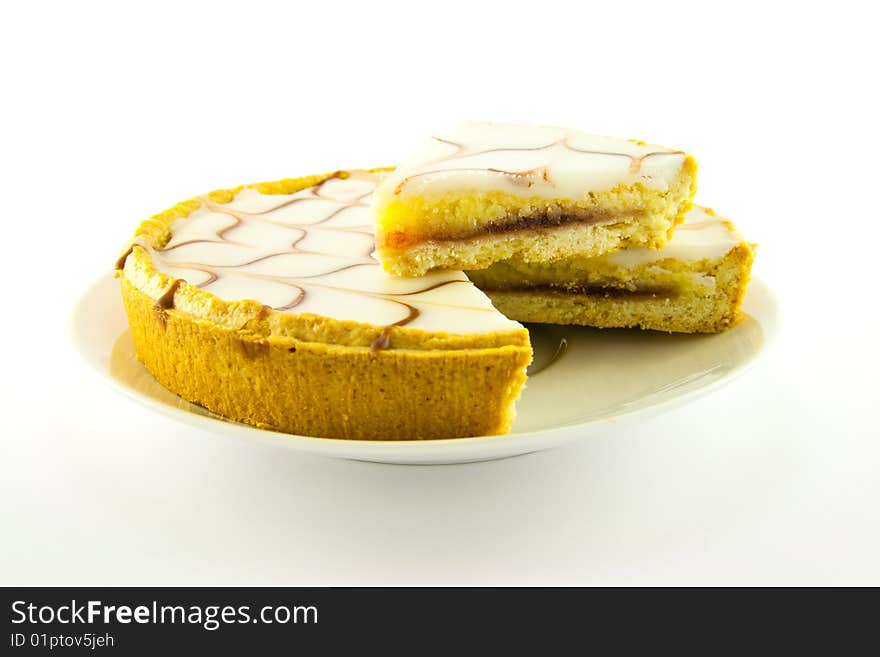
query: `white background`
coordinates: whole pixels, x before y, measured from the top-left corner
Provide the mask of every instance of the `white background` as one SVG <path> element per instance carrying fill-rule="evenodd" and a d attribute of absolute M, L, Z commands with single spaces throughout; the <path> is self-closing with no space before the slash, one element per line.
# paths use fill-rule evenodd
<path fill-rule="evenodd" d="M 434 3 L 225 3 L 5 3 L 0 17 L 2 217 L 2 374 L 0 378 L 0 584 L 880 584 L 880 433 L 878 429 L 878 131 L 876 20 L 849 3 L 502 2 L 446 2 Z M 782 334 L 755 369 L 720 392 L 649 422 L 543 453 L 498 462 L 448 467 L 401 467 L 337 461 L 221 439 L 147 410 L 108 388 L 81 362 L 66 333 L 70 311 L 85 287 L 108 270 L 140 219 L 199 192 L 245 182 L 395 162 L 414 144 L 457 118 L 524 121 L 567 125 L 686 148 L 701 162 L 699 200 L 734 218 L 748 238 L 760 244 L 755 271 L 782 300 Z"/>

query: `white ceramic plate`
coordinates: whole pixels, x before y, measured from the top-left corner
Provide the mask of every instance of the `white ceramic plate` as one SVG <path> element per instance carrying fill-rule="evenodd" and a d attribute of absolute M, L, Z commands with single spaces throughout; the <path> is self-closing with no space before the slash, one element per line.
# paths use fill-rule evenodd
<path fill-rule="evenodd" d="M 744 306 L 747 317 L 730 331 L 717 335 L 671 335 L 633 330 L 601 330 L 577 327 L 534 325 L 529 327 L 535 355 L 527 385 L 517 406 L 518 417 L 510 435 L 427 441 L 351 441 L 299 436 L 258 429 L 222 418 L 165 390 L 136 359 L 116 280 L 109 275 L 95 282 L 77 304 L 72 319 L 72 338 L 83 356 L 112 386 L 141 403 L 184 422 L 245 439 L 272 444 L 280 449 L 292 449 L 334 457 L 402 464 L 441 464 L 497 459 L 547 449 L 573 439 L 586 437 L 667 410 L 715 389 L 752 364 L 777 331 L 778 306 L 770 290 L 759 279 L 751 282 Z"/>

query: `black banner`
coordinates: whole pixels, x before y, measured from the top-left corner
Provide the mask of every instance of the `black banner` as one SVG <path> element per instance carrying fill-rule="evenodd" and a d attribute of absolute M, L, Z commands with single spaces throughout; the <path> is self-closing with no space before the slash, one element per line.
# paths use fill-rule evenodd
<path fill-rule="evenodd" d="M 353 646 L 370 655 L 377 651 L 411 654 L 427 647 L 471 653 L 476 642 L 496 653 L 501 646 L 535 646 L 539 655 L 606 646 L 612 654 L 637 648 L 698 648 L 701 654 L 714 654 L 721 648 L 778 648 L 784 652 L 807 636 L 814 647 L 829 639 L 833 654 L 846 654 L 861 643 L 858 637 L 874 630 L 875 606 L 812 605 L 808 594 L 762 591 L 559 589 L 369 588 L 7 588 L 3 589 L 5 629 L 0 653 L 9 655 L 82 653 L 87 652 L 125 655 L 186 653 L 255 654 L 308 650 L 310 654 L 335 654 Z M 834 632 L 836 611 L 838 620 L 845 617 L 845 632 Z"/>

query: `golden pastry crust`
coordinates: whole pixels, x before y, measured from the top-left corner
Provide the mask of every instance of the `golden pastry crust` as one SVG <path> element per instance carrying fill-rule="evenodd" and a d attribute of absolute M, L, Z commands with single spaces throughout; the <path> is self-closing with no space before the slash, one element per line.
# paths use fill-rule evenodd
<path fill-rule="evenodd" d="M 161 384 L 182 397 L 226 417 L 258 426 L 301 435 L 351 439 L 380 440 L 431 439 L 507 433 L 514 418 L 513 405 L 524 383 L 531 352 L 526 329 L 478 335 L 455 335 L 397 327 L 381 327 L 311 315 L 276 311 L 256 301 L 229 302 L 156 270 L 146 247 L 161 248 L 171 237 L 171 223 L 200 207 L 198 199 L 180 204 L 143 222 L 136 231 L 134 243 L 121 257 L 116 270 L 138 357 Z M 289 194 L 317 184 L 333 176 L 346 177 L 346 171 L 255 185 L 262 194 Z M 209 197 L 216 203 L 229 202 L 241 188 L 212 192 Z"/>
<path fill-rule="evenodd" d="M 513 258 L 528 262 L 549 262 L 573 256 L 591 257 L 635 246 L 662 248 L 690 208 L 696 191 L 697 162 L 689 155 L 685 160 L 675 185 L 666 191 L 649 189 L 640 184 L 622 185 L 608 191 L 592 193 L 580 202 L 560 199 L 526 198 L 498 192 L 473 192 L 451 193 L 439 198 L 417 196 L 393 199 L 376 209 L 377 244 L 383 267 L 392 274 L 403 276 L 420 276 L 433 269 L 483 269 L 495 262 Z"/>
<path fill-rule="evenodd" d="M 754 246 L 744 241 L 720 259 L 710 261 L 682 262 L 674 260 L 660 260 L 635 269 L 618 267 L 601 260 L 578 260 L 552 265 L 528 265 L 510 262 L 498 263 L 489 269 L 467 273 L 473 282 L 489 296 L 496 308 L 510 318 L 525 322 L 583 325 L 604 328 L 635 327 L 667 332 L 700 333 L 718 333 L 736 324 L 748 283 L 754 255 Z"/>

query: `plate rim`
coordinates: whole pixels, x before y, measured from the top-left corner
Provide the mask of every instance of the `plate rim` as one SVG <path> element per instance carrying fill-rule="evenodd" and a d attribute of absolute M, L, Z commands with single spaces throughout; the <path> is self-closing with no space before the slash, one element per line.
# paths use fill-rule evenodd
<path fill-rule="evenodd" d="M 667 399 L 663 398 L 618 414 L 572 422 L 547 429 L 494 435 L 424 440 L 368 440 L 316 437 L 264 429 L 220 417 L 200 414 L 156 400 L 117 379 L 87 352 L 87 341 L 79 324 L 83 302 L 101 286 L 106 285 L 114 277 L 112 273 L 99 276 L 90 283 L 75 301 L 68 317 L 68 338 L 90 370 L 111 388 L 146 407 L 186 424 L 192 424 L 221 435 L 256 439 L 263 443 L 339 458 L 386 462 L 379 459 L 359 459 L 350 455 L 332 454 L 331 450 L 353 451 L 360 450 L 384 451 L 390 449 L 401 452 L 400 457 L 410 452 L 442 451 L 453 447 L 483 451 L 499 443 L 509 447 L 539 436 L 547 438 L 549 448 L 557 445 L 571 434 L 630 423 L 679 407 L 711 393 L 733 381 L 753 367 L 772 346 L 778 336 L 781 312 L 778 298 L 762 278 L 752 277 L 746 293 L 746 303 L 750 293 L 764 296 L 765 305 L 773 310 L 760 317 L 751 316 L 761 325 L 762 339 L 760 347 L 747 359 L 717 379 Z M 457 458 L 453 462 L 465 462 Z"/>

